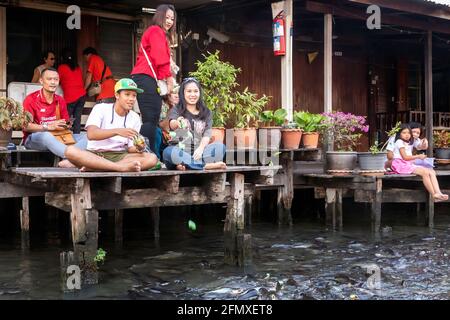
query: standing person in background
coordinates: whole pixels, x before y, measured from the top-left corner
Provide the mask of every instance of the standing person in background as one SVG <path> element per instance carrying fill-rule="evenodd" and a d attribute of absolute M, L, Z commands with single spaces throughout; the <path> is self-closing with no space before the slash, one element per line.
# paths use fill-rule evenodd
<path fill-rule="evenodd" d="M 60 84 L 64 93 L 64 98 L 67 104 L 67 108 L 69 113 L 69 117 L 73 120 L 72 128 L 74 133 L 78 134 L 81 130 L 81 118 L 82 112 L 86 99 L 86 91 L 84 87 L 81 68 L 78 65 L 76 57 L 70 49 L 64 49 L 62 57 L 62 64 L 58 67 L 58 71 L 60 79 Z"/>
<path fill-rule="evenodd" d="M 34 83 L 39 83 L 39 80 L 41 76 L 42 71 L 45 69 L 49 68 L 54 67 L 55 63 L 55 53 L 50 50 L 46 50 L 42 55 L 42 61 L 45 62 L 34 69 L 34 73 L 31 82 Z"/>
<path fill-rule="evenodd" d="M 87 64 L 87 70 L 84 87 L 87 91 L 93 82 L 100 82 L 101 87 L 101 91 L 98 95 L 96 99 L 96 103 L 113 103 L 115 100 L 115 96 L 114 87 L 116 83 L 110 69 L 99 55 L 95 49 L 91 47 L 88 47 L 83 50 L 83 55 Z"/>
<path fill-rule="evenodd" d="M 172 5 L 163 4 L 157 7 L 151 26 L 145 31 L 142 37 L 137 58 L 136 63 L 131 73 L 131 78 L 136 82 L 139 87 L 144 89 L 144 93 L 138 96 L 138 101 L 139 107 L 142 117 L 143 125 L 140 133 L 149 139 L 149 145 L 153 152 L 158 152 L 155 149 L 155 143 L 156 129 L 158 125 L 161 111 L 162 99 L 157 90 L 157 82 L 146 57 L 148 57 L 158 80 L 165 80 L 168 88 L 168 92 L 172 92 L 174 84 L 174 79 L 171 72 L 171 59 L 169 43 L 174 38 L 176 26 L 176 12 Z"/>

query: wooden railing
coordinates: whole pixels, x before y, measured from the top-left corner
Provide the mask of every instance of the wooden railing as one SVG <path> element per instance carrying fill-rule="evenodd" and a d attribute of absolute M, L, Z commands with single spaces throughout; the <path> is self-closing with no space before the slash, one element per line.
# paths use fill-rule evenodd
<path fill-rule="evenodd" d="M 403 123 L 414 122 L 422 123 L 425 127 L 426 115 L 425 111 L 400 111 L 395 113 L 377 113 L 377 131 L 384 135 L 386 131 L 388 131 L 395 126 L 395 125 L 399 120 Z M 446 128 L 450 128 L 450 112 L 433 112 L 433 127 Z"/>

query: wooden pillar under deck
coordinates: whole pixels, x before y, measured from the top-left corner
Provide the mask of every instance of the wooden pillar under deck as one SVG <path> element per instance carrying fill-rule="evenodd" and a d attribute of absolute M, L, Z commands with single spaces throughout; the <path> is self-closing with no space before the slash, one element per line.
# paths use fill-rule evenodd
<path fill-rule="evenodd" d="M 244 187 L 244 175 L 239 173 L 232 173 L 229 181 L 231 186 L 230 199 L 228 204 L 224 227 L 225 249 L 225 254 L 224 259 L 227 264 L 243 266 L 249 264 L 251 261 L 251 234 L 244 234 L 245 218 Z"/>
<path fill-rule="evenodd" d="M 160 224 L 160 216 L 159 207 L 152 207 L 154 208 L 150 208 L 150 210 L 152 218 L 153 223 L 154 235 L 155 238 L 159 238 L 160 236 L 160 232 L 159 228 Z"/>
<path fill-rule="evenodd" d="M 80 266 L 83 275 L 82 280 L 82 284 L 97 284 L 98 282 L 97 266 L 94 260 L 97 253 L 98 243 L 98 211 L 92 208 L 90 184 L 89 179 L 78 178 L 76 181 L 76 186 L 74 191 L 71 195 L 71 215 L 72 237 L 75 255 L 81 257 Z"/>
<path fill-rule="evenodd" d="M 326 220 L 326 224 L 334 230 L 338 228 L 342 230 L 343 224 L 342 199 L 343 189 L 327 188 L 325 190 L 325 204 Z"/>
<path fill-rule="evenodd" d="M 433 195 L 429 194 L 427 200 L 426 206 L 427 218 L 428 227 L 430 228 L 434 228 L 434 202 Z"/>
<path fill-rule="evenodd" d="M 292 218 L 291 211 L 292 203 L 294 195 L 293 176 L 293 156 L 291 152 L 282 153 L 280 157 L 280 163 L 282 166 L 283 174 L 281 175 L 282 181 L 283 186 L 278 188 L 277 206 L 278 216 L 278 224 L 292 226 Z"/>
<path fill-rule="evenodd" d="M 20 211 L 21 234 L 21 243 L 22 249 L 26 249 L 29 248 L 30 244 L 29 233 L 29 197 L 23 197 L 22 200 L 22 208 Z"/>
<path fill-rule="evenodd" d="M 371 209 L 372 227 L 373 231 L 377 233 L 380 231 L 381 224 L 381 220 L 382 198 L 382 179 L 381 179 L 376 178 L 376 189 L 374 192 L 374 196 L 373 201 L 371 205 Z"/>
<path fill-rule="evenodd" d="M 114 227 L 114 231 L 115 229 L 114 235 L 115 239 L 115 243 L 119 245 L 123 244 L 123 210 L 119 209 L 115 209 L 114 212 L 114 222 L 115 220 Z"/>

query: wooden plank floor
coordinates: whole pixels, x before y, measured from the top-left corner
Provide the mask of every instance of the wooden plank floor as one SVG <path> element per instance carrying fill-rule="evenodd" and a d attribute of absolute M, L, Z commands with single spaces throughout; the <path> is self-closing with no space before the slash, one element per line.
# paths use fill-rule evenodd
<path fill-rule="evenodd" d="M 226 169 L 216 170 L 187 170 L 183 171 L 162 169 L 154 171 L 128 172 L 81 172 L 75 168 L 36 167 L 29 167 L 11 168 L 11 171 L 17 174 L 43 179 L 50 178 L 85 178 L 108 177 L 131 177 L 162 176 L 185 175 L 195 175 L 221 173 L 244 172 L 261 172 L 281 169 L 281 166 L 230 166 Z"/>

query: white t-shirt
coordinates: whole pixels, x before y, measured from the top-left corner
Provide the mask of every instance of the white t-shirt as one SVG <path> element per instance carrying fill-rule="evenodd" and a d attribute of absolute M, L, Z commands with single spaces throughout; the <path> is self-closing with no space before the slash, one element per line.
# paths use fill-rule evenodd
<path fill-rule="evenodd" d="M 131 128 L 139 132 L 142 124 L 141 120 L 138 114 L 131 110 L 126 116 L 119 116 L 114 110 L 114 103 L 103 103 L 101 104 L 97 104 L 92 110 L 87 120 L 85 127 L 92 126 L 90 125 L 96 126 L 101 129 Z M 87 146 L 87 150 L 98 151 L 127 151 L 128 147 L 132 147 L 133 145 L 132 139 L 124 138 L 126 137 L 116 136 L 102 140 L 89 140 Z"/>
<path fill-rule="evenodd" d="M 410 145 L 410 144 L 400 139 L 399 139 L 395 142 L 394 147 L 393 154 L 394 154 L 393 158 L 396 159 L 402 159 L 402 157 L 400 153 L 400 149 L 404 147 L 405 149 L 406 155 L 411 156 L 412 156 L 412 152 L 414 145 Z"/>
<path fill-rule="evenodd" d="M 387 152 L 388 151 L 392 151 L 393 152 L 395 148 L 395 135 L 389 138 L 388 143 L 386 147 Z M 418 146 L 421 145 L 421 140 L 419 138 L 415 138 L 417 139 L 414 139 L 414 142 L 412 146 L 413 147 L 417 149 Z"/>

